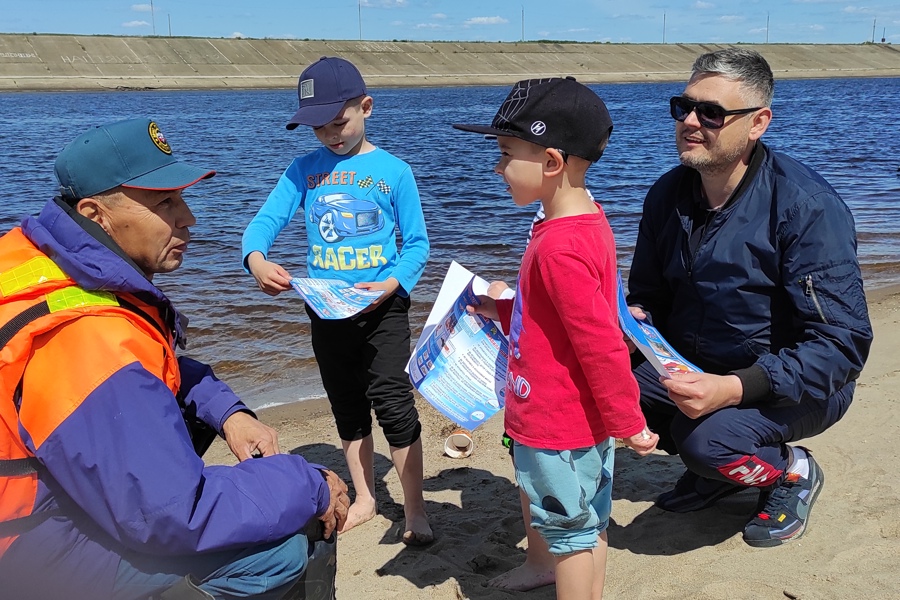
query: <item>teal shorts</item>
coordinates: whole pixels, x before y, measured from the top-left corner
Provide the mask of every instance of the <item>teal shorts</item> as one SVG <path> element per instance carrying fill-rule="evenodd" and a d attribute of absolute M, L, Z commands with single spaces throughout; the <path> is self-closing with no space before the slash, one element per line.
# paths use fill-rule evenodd
<path fill-rule="evenodd" d="M 573 450 L 546 450 L 531 448 L 514 441 L 516 481 L 529 498 L 531 514 L 531 525 L 545 539 L 552 555 L 564 555 L 597 547 L 598 535 L 607 529 L 612 506 L 611 492 L 614 461 L 614 441 L 610 438 L 596 446 Z"/>

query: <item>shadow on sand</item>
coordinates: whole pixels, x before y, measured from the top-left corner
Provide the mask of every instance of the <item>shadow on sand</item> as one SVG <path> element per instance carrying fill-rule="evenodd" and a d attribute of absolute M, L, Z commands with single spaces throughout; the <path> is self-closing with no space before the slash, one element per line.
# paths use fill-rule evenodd
<path fill-rule="evenodd" d="M 425 493 L 450 490 L 459 492 L 460 504 L 428 501 L 427 508 L 437 539 L 434 544 L 423 548 L 404 547 L 376 571 L 376 576 L 400 576 L 422 589 L 442 585 L 453 579 L 458 583 L 457 595 L 461 598 L 496 600 L 519 596 L 523 593 L 499 590 L 486 586 L 490 579 L 523 563 L 525 531 L 520 512 L 517 487 L 506 478 L 482 469 L 459 466 L 442 470 L 424 481 Z M 686 514 L 669 513 L 652 506 L 640 513 L 624 527 L 615 521 L 615 507 L 609 527 L 610 547 L 638 554 L 668 556 L 719 544 L 741 530 L 755 508 L 757 496 L 753 490 L 724 499 L 710 509 Z M 642 459 L 626 448 L 617 448 L 613 500 L 650 503 L 660 493 L 671 488 L 684 470 L 679 457 L 656 455 Z M 384 480 L 393 466 L 389 458 L 376 452 L 376 493 L 379 500 L 379 513 L 393 523 L 381 538 L 381 544 L 398 544 L 404 523 L 402 505 L 393 500 Z M 310 461 L 332 467 L 344 480 L 350 482 L 341 450 L 329 444 L 312 444 L 291 450 Z M 549 600 L 555 599 L 555 586 L 548 586 L 527 593 L 530 600 Z"/>

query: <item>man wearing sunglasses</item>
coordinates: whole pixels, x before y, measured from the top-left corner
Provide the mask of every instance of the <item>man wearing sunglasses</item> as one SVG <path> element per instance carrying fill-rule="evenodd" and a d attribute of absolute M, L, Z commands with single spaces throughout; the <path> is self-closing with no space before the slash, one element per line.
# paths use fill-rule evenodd
<path fill-rule="evenodd" d="M 645 201 L 630 277 L 628 302 L 634 315 L 652 322 L 679 352 L 706 372 L 675 375 L 661 382 L 646 362 L 634 368 L 648 425 L 660 434 L 659 447 L 681 455 L 687 470 L 672 490 L 659 496 L 656 506 L 675 513 L 704 509 L 722 498 L 752 486 L 761 490 L 757 512 L 744 528 L 743 540 L 754 547 L 778 546 L 804 534 L 812 507 L 824 483 L 824 473 L 810 452 L 793 442 L 819 434 L 839 420 L 847 411 L 873 337 L 856 252 L 856 236 L 852 214 L 833 188 L 812 169 L 760 142 L 772 118 L 773 75 L 765 59 L 753 50 L 730 48 L 699 56 L 684 92 L 669 101 L 681 165 L 664 174 L 650 190 Z"/>

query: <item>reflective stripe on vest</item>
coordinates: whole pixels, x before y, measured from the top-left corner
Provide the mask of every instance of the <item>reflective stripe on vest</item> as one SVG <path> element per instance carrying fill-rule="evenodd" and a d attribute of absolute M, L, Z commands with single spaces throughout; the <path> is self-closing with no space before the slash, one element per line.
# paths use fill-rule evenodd
<path fill-rule="evenodd" d="M 25 289 L 47 281 L 63 281 L 68 279 L 64 272 L 51 260 L 46 257 L 36 257 L 26 262 L 0 274 L 0 295 L 7 298 Z"/>

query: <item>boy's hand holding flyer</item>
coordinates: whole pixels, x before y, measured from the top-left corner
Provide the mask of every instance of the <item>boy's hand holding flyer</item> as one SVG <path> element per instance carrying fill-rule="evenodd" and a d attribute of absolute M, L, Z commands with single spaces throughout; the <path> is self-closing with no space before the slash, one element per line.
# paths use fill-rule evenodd
<path fill-rule="evenodd" d="M 504 404 L 505 382 L 507 363 L 507 340 L 497 324 L 485 317 L 467 312 L 467 306 L 479 304 L 478 297 L 486 294 L 488 285 L 486 281 L 474 275 L 457 263 L 452 262 L 416 347 L 407 366 L 411 381 L 424 397 L 440 412 L 452 421 L 469 430 L 475 429 L 499 410 Z"/>
<path fill-rule="evenodd" d="M 379 290 L 360 289 L 349 283 L 341 280 L 333 279 L 292 278 L 290 284 L 316 313 L 320 317 L 324 319 L 342 319 L 350 317 L 362 312 L 385 293 Z"/>

